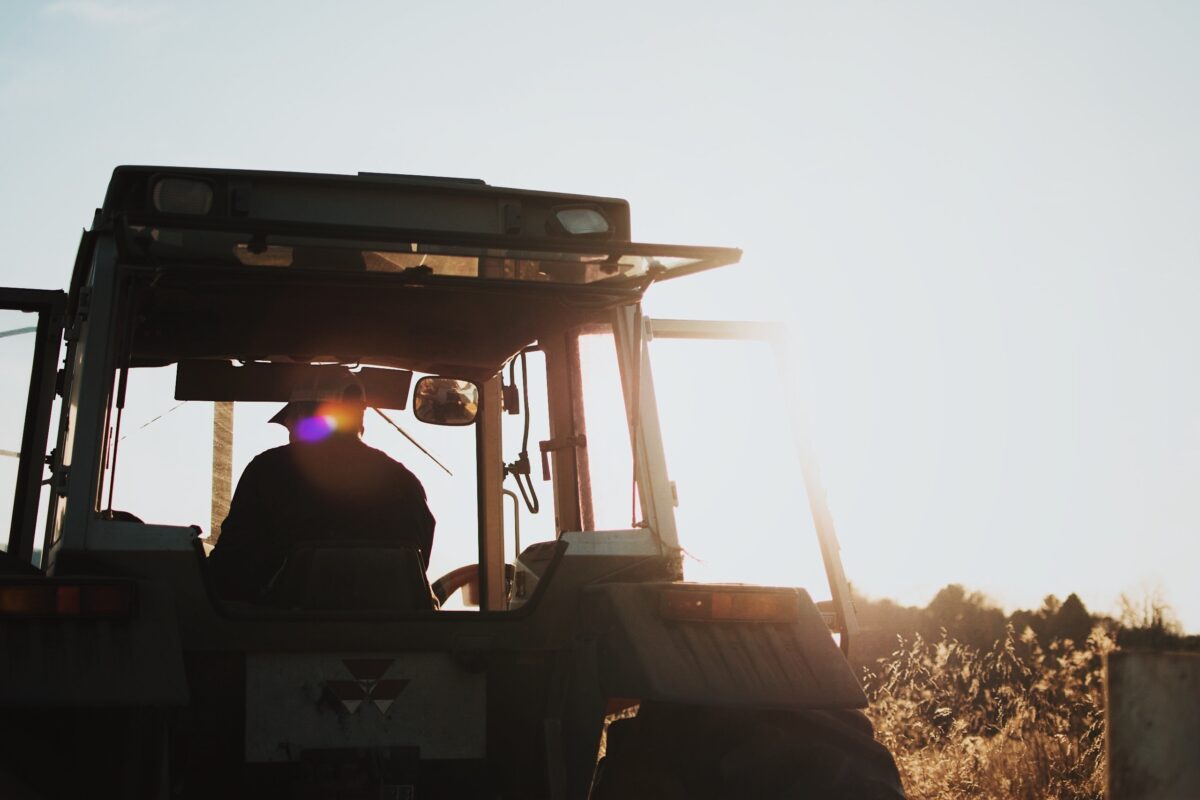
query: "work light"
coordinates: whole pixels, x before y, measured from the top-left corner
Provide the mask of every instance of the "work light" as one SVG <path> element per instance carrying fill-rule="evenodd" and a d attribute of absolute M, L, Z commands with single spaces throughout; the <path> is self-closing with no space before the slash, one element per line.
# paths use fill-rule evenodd
<path fill-rule="evenodd" d="M 213 199 L 213 187 L 206 181 L 188 178 L 170 177 L 162 177 L 155 182 L 151 191 L 152 200 L 156 210 L 165 213 L 195 215 L 205 215 L 211 210 Z"/>
<path fill-rule="evenodd" d="M 548 226 L 551 233 L 573 236 L 603 236 L 609 234 L 611 229 L 608 220 L 600 210 L 594 207 L 582 206 L 562 207 L 555 210 Z"/>

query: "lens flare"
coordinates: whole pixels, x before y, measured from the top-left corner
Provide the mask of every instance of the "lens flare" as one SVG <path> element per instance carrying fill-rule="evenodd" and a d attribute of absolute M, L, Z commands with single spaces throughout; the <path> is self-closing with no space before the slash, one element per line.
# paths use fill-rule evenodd
<path fill-rule="evenodd" d="M 302 441 L 310 443 L 320 441 L 328 437 L 336 428 L 336 420 L 331 415 L 315 415 L 301 420 L 296 429 L 296 435 Z"/>

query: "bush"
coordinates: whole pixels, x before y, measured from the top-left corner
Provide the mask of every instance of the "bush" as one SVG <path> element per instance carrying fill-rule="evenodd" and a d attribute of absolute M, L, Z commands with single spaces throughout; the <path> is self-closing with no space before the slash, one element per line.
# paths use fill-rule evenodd
<path fill-rule="evenodd" d="M 1042 647 L 1031 627 L 1017 634 L 1010 623 L 992 648 L 980 650 L 943 634 L 935 643 L 918 635 L 909 640 L 900 639 L 900 648 L 864 676 L 878 739 L 894 753 L 910 799 L 935 800 L 966 797 L 1011 800 L 1023 798 L 1101 798 L 1103 793 L 1103 654 L 1115 648 L 1113 635 L 1098 625 L 1083 643 L 1057 639 Z"/>

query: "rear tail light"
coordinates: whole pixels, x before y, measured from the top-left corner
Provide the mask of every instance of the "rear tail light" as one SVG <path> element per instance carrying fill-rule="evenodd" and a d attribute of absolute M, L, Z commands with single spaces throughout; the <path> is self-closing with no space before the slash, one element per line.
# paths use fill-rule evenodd
<path fill-rule="evenodd" d="M 797 597 L 793 594 L 782 592 L 667 590 L 660 593 L 659 614 L 667 619 L 701 621 L 740 621 L 783 622 L 797 620 L 799 607 Z"/>
<path fill-rule="evenodd" d="M 131 582 L 62 582 L 52 579 L 41 579 L 36 581 L 13 583 L 0 583 L 0 618 L 112 618 L 133 616 L 135 602 L 135 585 Z"/>

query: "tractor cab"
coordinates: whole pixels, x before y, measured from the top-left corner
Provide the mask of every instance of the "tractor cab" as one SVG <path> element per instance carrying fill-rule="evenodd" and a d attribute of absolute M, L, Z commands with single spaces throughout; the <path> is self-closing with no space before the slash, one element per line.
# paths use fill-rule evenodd
<path fill-rule="evenodd" d="M 739 261 L 738 249 L 635 243 L 628 204 L 620 199 L 491 187 L 481 181 L 367 173 L 351 176 L 131 166 L 117 168 L 91 228 L 82 237 L 68 293 L 0 290 L 0 305 L 29 321 L 12 329 L 32 344 L 19 451 L 4 452 L 15 486 L 9 539 L 0 564 L 0 627 L 8 663 L 0 703 L 11 721 L 0 776 L 57 798 L 91 786 L 76 773 L 54 773 L 46 742 L 67 725 L 103 780 L 133 796 L 234 797 L 587 797 L 597 784 L 596 758 L 606 715 L 641 703 L 732 708 L 851 709 L 866 702 L 831 633 L 847 648 L 856 629 L 835 538 L 803 436 L 796 436 L 831 600 L 816 605 L 804 589 L 687 582 L 649 356 L 652 339 L 752 339 L 770 344 L 786 368 L 785 339 L 774 325 L 649 319 L 640 299 L 652 284 Z M 232 544 L 221 528 L 255 488 L 239 485 L 258 456 L 333 435 L 339 420 L 312 410 L 308 428 L 277 425 L 284 406 L 329 383 L 352 383 L 362 404 L 361 440 L 416 476 L 435 521 L 431 547 L 338 517 L 328 535 L 289 542 L 254 596 L 225 595 L 211 569 Z M 311 527 L 312 499 L 301 489 L 263 505 L 284 523 L 271 536 Z"/>

